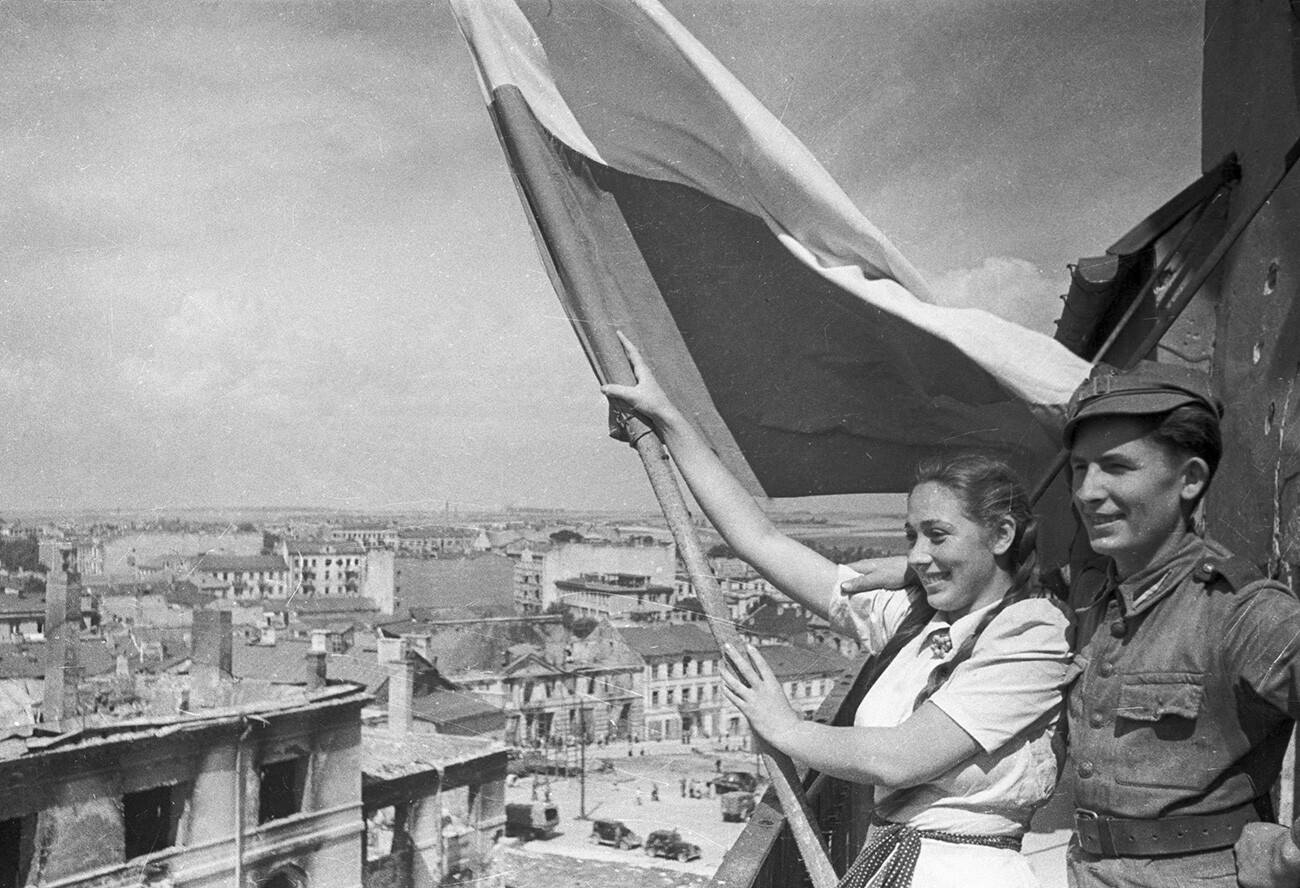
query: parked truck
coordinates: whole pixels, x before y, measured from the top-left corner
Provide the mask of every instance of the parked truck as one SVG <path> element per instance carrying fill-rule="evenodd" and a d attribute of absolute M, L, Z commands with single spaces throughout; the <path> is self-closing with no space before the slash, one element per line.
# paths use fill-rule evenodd
<path fill-rule="evenodd" d="M 527 803 L 507 803 L 506 808 L 506 835 L 521 837 L 527 839 L 552 837 L 556 834 L 559 823 L 558 807 L 554 804 L 534 802 Z"/>

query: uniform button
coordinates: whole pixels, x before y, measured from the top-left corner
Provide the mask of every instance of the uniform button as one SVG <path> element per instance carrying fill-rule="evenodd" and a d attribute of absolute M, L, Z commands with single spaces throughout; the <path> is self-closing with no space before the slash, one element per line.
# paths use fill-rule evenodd
<path fill-rule="evenodd" d="M 1117 638 L 1123 638 L 1126 634 L 1127 629 L 1125 621 L 1121 619 L 1118 619 L 1110 624 L 1110 631 L 1112 635 Z"/>
<path fill-rule="evenodd" d="M 1085 779 L 1091 777 L 1094 773 L 1094 767 L 1092 763 L 1085 761 L 1080 764 L 1077 772 L 1079 777 Z"/>
<path fill-rule="evenodd" d="M 1108 678 L 1114 675 L 1115 671 L 1115 665 L 1109 662 L 1102 662 L 1098 668 L 1098 674 L 1103 678 Z"/>
<path fill-rule="evenodd" d="M 1094 712 L 1089 719 L 1089 723 L 1092 728 L 1101 728 L 1105 722 L 1104 716 L 1099 712 Z"/>

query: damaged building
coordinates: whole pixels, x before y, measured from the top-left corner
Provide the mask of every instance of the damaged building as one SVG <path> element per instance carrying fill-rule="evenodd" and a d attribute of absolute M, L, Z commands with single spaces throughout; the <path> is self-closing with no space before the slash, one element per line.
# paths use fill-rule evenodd
<path fill-rule="evenodd" d="M 49 575 L 41 697 L 26 703 L 38 717 L 0 734 L 0 888 L 24 886 L 233 886 L 267 888 L 357 888 L 362 885 L 425 888 L 452 878 L 487 878 L 492 844 L 503 818 L 504 749 L 497 743 L 411 732 L 406 651 L 386 651 L 396 686 L 396 724 L 382 712 L 363 712 L 372 699 L 361 684 L 328 679 L 325 652 L 308 649 L 293 676 L 236 679 L 232 674 L 232 630 L 229 611 L 196 611 L 191 658 L 186 671 L 130 669 L 123 657 L 114 671 L 84 669 L 76 575 L 58 571 Z"/>

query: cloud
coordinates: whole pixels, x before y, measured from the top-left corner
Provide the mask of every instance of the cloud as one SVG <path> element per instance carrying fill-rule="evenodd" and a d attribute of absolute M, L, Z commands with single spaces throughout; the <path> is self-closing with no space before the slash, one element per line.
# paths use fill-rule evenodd
<path fill-rule="evenodd" d="M 1054 334 L 1062 303 L 1059 297 L 1065 293 L 1068 282 L 1047 276 L 1033 264 L 1023 259 L 1004 257 L 989 257 L 976 267 L 955 269 L 942 274 L 930 281 L 939 303 L 951 307 L 984 309 L 1002 318 L 1050 336 Z"/>

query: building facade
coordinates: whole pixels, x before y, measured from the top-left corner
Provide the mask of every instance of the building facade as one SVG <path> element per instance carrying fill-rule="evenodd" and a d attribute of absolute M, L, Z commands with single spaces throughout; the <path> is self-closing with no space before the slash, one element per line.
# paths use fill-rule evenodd
<path fill-rule="evenodd" d="M 373 601 L 382 613 L 390 614 L 394 611 L 395 569 L 395 554 L 391 549 L 377 548 L 368 550 L 360 543 L 349 540 L 298 540 L 268 536 L 265 545 L 265 554 L 273 554 L 282 559 L 288 567 L 288 594 L 309 597 L 364 597 Z"/>
<path fill-rule="evenodd" d="M 467 555 L 486 548 L 486 540 L 481 528 L 435 525 L 431 526 L 401 528 L 397 533 L 396 548 L 401 553 L 415 556 L 430 557 L 440 557 L 448 555 Z"/>
<path fill-rule="evenodd" d="M 579 616 L 594 619 L 634 618 L 649 621 L 665 621 L 671 615 L 675 594 L 673 586 L 653 584 L 650 577 L 633 574 L 616 573 L 612 574 L 583 574 L 573 579 L 555 581 L 556 601 Z"/>
<path fill-rule="evenodd" d="M 289 567 L 280 555 L 229 555 L 217 553 L 198 556 L 192 560 L 188 578 L 201 592 L 229 599 L 258 598 L 285 598 L 290 590 Z"/>
<path fill-rule="evenodd" d="M 333 541 L 348 541 L 356 543 L 367 549 L 385 548 L 392 549 L 397 547 L 399 528 L 385 524 L 364 523 L 338 526 L 330 529 L 327 537 Z"/>
<path fill-rule="evenodd" d="M 524 548 L 516 553 L 507 552 L 516 560 L 514 596 L 516 610 L 523 614 L 542 613 L 558 600 L 556 582 L 578 577 L 584 574 L 627 574 L 647 577 L 652 584 L 672 587 L 676 571 L 676 550 L 673 544 L 646 542 L 642 539 L 635 544 L 574 542 L 553 544 L 548 547 Z"/>

